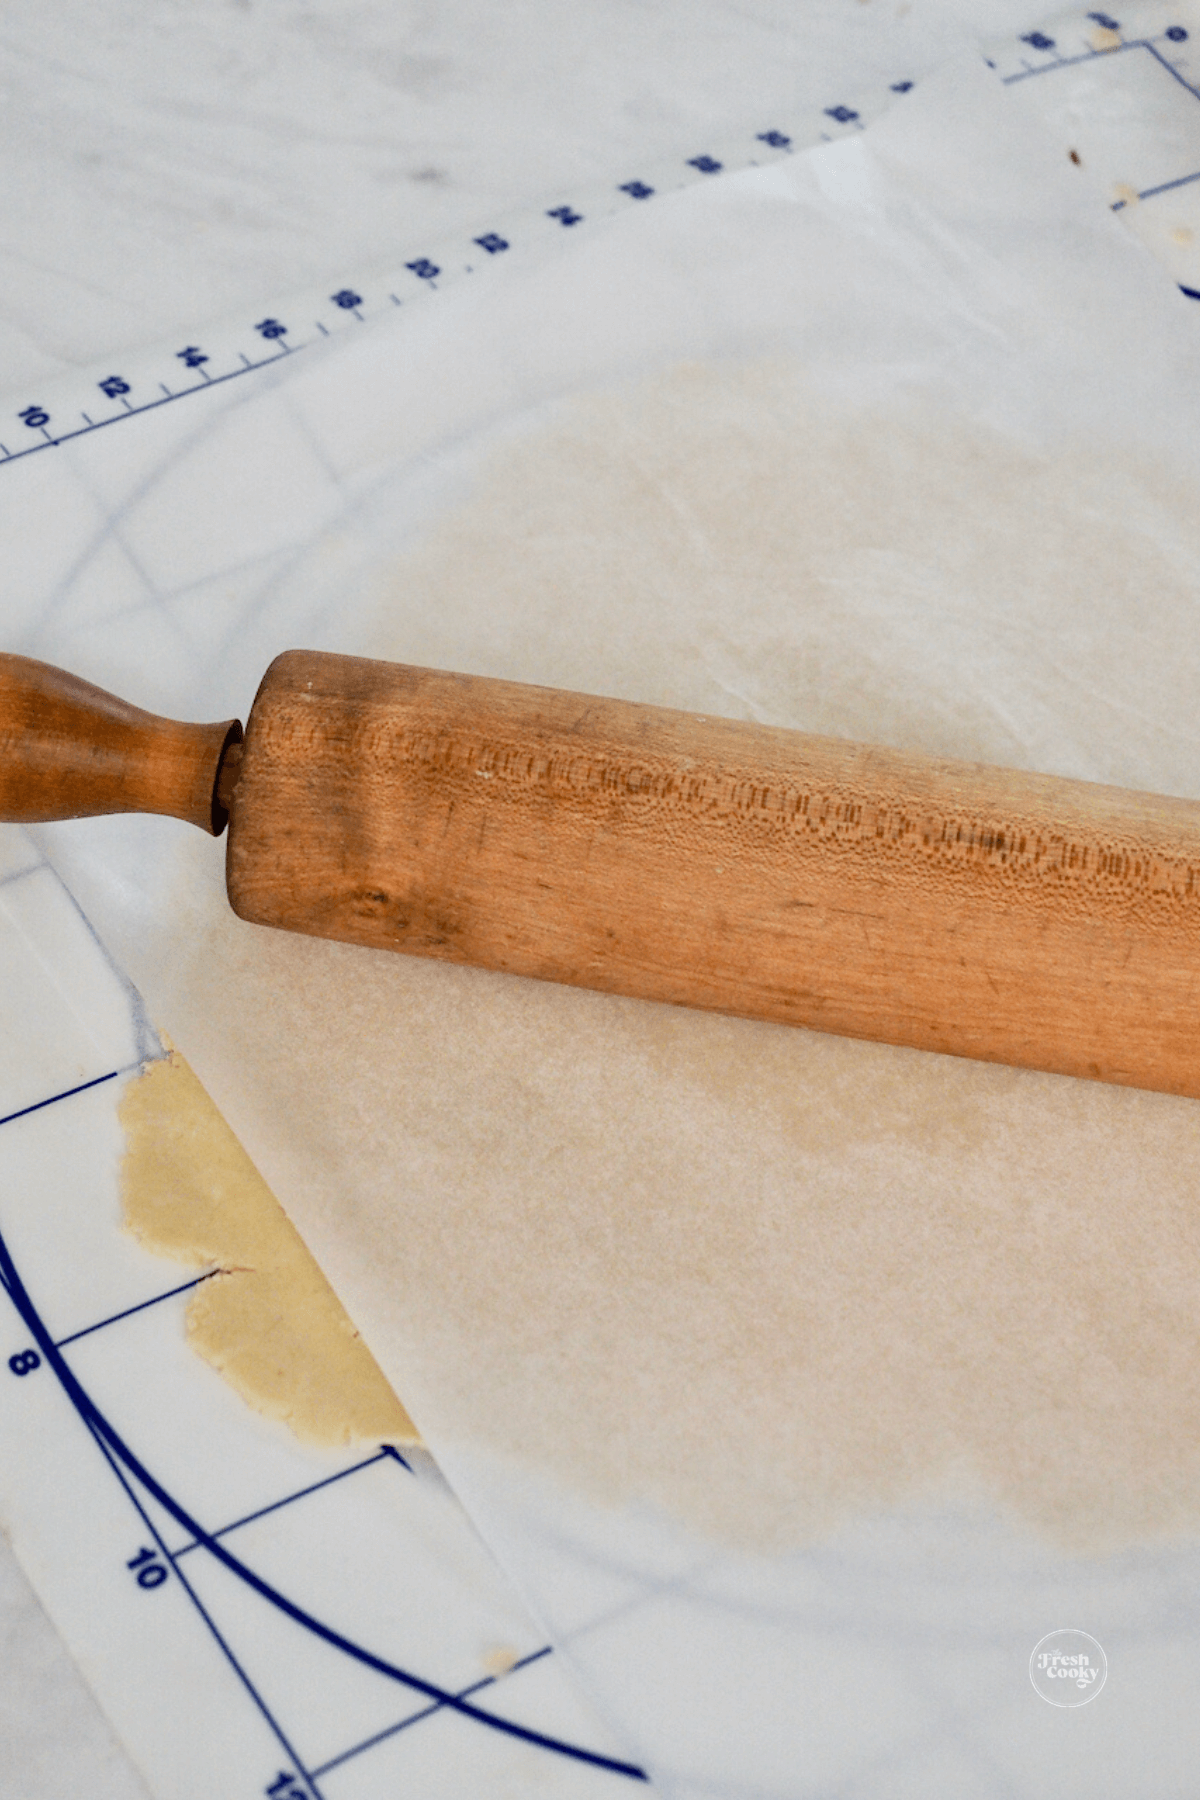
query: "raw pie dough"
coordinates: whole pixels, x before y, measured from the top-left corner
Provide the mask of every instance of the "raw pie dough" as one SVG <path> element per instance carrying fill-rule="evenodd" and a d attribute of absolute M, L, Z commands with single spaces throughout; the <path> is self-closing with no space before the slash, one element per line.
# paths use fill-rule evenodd
<path fill-rule="evenodd" d="M 301 1441 L 323 1445 L 419 1442 L 418 1433 L 328 1283 L 274 1196 L 185 1060 L 173 1049 L 164 1060 L 149 1063 L 125 1091 L 118 1113 L 127 1138 L 121 1183 L 126 1227 L 148 1251 L 194 1266 L 215 1265 L 215 1271 L 194 1290 L 187 1317 L 188 1342 L 256 1411 L 285 1423 Z"/>

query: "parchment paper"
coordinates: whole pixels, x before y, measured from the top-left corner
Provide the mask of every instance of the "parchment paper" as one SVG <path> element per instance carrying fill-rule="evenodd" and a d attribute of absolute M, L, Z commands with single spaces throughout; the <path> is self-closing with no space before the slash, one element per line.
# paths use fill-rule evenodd
<path fill-rule="evenodd" d="M 1198 1749 L 1187 1692 L 1200 1664 L 1194 1593 L 1200 1508 L 1200 1139 L 1192 1103 L 727 1021 L 253 931 L 227 915 L 213 847 L 153 821 L 47 831 L 52 854 L 296 1221 L 474 1515 L 669 1793 L 862 1793 L 1121 1793 L 1122 1767 L 1181 1782 Z M 577 251 L 333 350 L 261 400 L 221 406 L 129 507 L 121 530 L 146 549 L 171 530 L 175 557 L 225 531 L 231 572 L 178 606 L 195 647 L 187 680 L 163 677 L 153 703 L 215 713 L 245 702 L 269 655 L 291 643 L 393 656 L 1187 794 L 1200 790 L 1194 720 L 1200 528 L 1200 348 L 1188 304 L 981 67 L 960 66 L 863 137 L 627 215 Z M 1085 1624 L 1123 1658 L 1119 1697 L 1087 1709 L 1087 1735 L 1060 1733 L 1023 1673 L 1036 1638 L 1062 1624 Z M 79 631 L 90 677 L 122 685 L 120 631 Z M 289 454 L 259 461 L 269 422 Z"/>

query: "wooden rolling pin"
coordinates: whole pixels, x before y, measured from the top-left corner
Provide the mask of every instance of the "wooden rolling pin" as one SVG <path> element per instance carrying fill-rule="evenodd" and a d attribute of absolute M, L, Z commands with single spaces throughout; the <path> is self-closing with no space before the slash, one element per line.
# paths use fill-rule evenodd
<path fill-rule="evenodd" d="M 219 834 L 228 818 L 227 887 L 234 911 L 259 924 L 629 995 L 1200 1098 L 1200 802 L 911 755 L 778 729 L 512 683 L 298 650 L 278 657 L 265 674 L 247 724 L 181 725 L 138 711 L 89 684 L 26 658 L 0 655 L 0 819 L 23 822 L 134 810 L 171 814 Z"/>

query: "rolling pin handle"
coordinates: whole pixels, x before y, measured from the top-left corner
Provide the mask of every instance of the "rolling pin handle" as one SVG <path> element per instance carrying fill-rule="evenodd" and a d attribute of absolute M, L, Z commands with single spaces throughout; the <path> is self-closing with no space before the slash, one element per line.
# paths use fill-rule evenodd
<path fill-rule="evenodd" d="M 242 738 L 242 725 L 235 720 L 205 725 L 179 723 L 141 710 L 84 680 L 29 657 L 0 653 L 0 822 L 30 823 L 125 812 L 145 812 L 180 818 L 217 837 L 224 829 Z"/>
<path fill-rule="evenodd" d="M 219 835 L 228 819 L 231 808 L 233 793 L 241 772 L 243 756 L 243 732 L 240 723 L 234 722 L 227 737 L 217 772 L 213 798 L 214 818 L 214 835 Z"/>

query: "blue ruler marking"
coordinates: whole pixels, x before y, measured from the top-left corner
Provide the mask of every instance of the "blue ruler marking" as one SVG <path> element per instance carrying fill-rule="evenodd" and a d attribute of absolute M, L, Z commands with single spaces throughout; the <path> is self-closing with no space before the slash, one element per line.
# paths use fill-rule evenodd
<path fill-rule="evenodd" d="M 444 1688 L 371 1652 L 297 1605 L 224 1546 L 219 1538 L 250 1521 L 237 1519 L 216 1532 L 207 1532 L 127 1445 L 69 1367 L 25 1285 L 5 1241 L 0 1234 L 0 1283 L 37 1347 L 36 1354 L 25 1350 L 9 1360 L 11 1372 L 25 1376 L 39 1368 L 39 1359 L 48 1366 L 151 1535 L 164 1564 L 168 1564 L 295 1769 L 311 1800 L 324 1800 L 313 1775 L 303 1767 L 291 1743 L 201 1600 L 177 1565 L 184 1554 L 202 1548 L 249 1589 L 299 1627 L 355 1661 L 421 1695 L 432 1704 L 367 1743 L 349 1747 L 335 1762 L 346 1761 L 410 1723 L 448 1708 L 479 1725 L 557 1755 L 644 1784 L 649 1778 L 639 1766 L 529 1728 L 474 1704 L 469 1697 L 491 1681 L 477 1682 L 459 1693 Z M 151 1497 L 186 1533 L 190 1541 L 172 1553 L 139 1498 L 138 1488 Z M 118 1070 L 48 1097 L 7 1116 L 0 1125 L 24 1118 L 115 1078 Z M 342 1473 L 350 1476 L 386 1457 L 409 1469 L 403 1458 L 389 1447 Z M 83 1336 L 144 1310 L 141 1305 L 115 1315 L 74 1336 Z M 284 1497 L 276 1506 L 290 1505 L 327 1483 Z M 143 1304 L 152 1306 L 168 1296 L 160 1295 Z"/>

